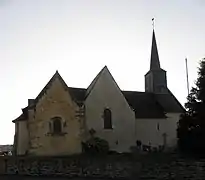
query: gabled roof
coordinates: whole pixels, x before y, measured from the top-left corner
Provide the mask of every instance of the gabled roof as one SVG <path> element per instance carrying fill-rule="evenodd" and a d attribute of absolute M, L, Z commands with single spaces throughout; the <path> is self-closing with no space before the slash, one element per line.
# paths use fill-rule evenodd
<path fill-rule="evenodd" d="M 107 66 L 104 66 L 102 69 L 93 80 L 89 86 L 88 87 L 86 93 L 86 97 L 89 95 L 96 83 L 99 78 L 105 69 L 107 69 Z"/>
<path fill-rule="evenodd" d="M 131 91 L 122 91 L 127 101 L 134 111 L 135 113 L 136 118 L 166 118 L 162 107 L 155 98 L 155 95 L 152 93 L 143 92 Z"/>
<path fill-rule="evenodd" d="M 81 103 L 80 101 L 82 100 L 83 101 L 81 97 L 83 96 L 81 95 L 83 90 L 78 88 L 78 93 L 74 93 L 74 90 L 72 90 L 76 88 L 68 87 L 67 85 L 57 70 L 56 72 L 46 85 L 39 94 L 36 98 L 35 100 L 35 104 L 37 103 L 40 98 L 44 95 L 47 90 L 48 89 L 49 89 L 52 84 L 53 81 L 58 78 L 62 84 L 65 90 L 68 91 L 71 96 L 72 99 L 77 103 Z M 80 97 L 81 99 L 78 98 Z"/>
<path fill-rule="evenodd" d="M 97 75 L 88 87 L 86 93 L 86 95 L 85 100 L 89 95 L 90 93 L 93 89 L 95 85 L 99 79 L 102 75 L 103 73 L 107 73 L 110 77 L 115 85 L 116 85 L 117 89 L 121 92 L 121 90 L 114 78 L 111 73 L 107 67 L 108 66 L 104 66 L 104 67 Z"/>
<path fill-rule="evenodd" d="M 55 73 L 45 86 L 38 95 L 35 99 L 35 105 L 38 101 L 38 100 L 42 98 L 42 97 L 50 87 L 52 84 L 54 80 L 58 78 L 62 84 L 65 89 L 67 89 L 67 86 L 63 79 L 58 72 L 57 70 Z"/>
<path fill-rule="evenodd" d="M 57 78 L 59 79 L 66 91 L 68 91 L 71 96 L 71 97 L 80 107 L 83 104 L 85 96 L 86 89 L 78 88 L 68 87 L 64 80 L 63 79 L 60 75 L 58 71 L 55 72 L 55 73 L 46 85 L 41 91 L 35 99 L 28 99 L 33 102 L 31 103 L 33 104 L 28 104 L 28 106 L 22 109 L 22 113 L 19 117 L 12 121 L 13 122 L 21 121 L 26 120 L 27 120 L 28 116 L 28 109 L 35 107 L 35 106 L 41 98 L 46 92 L 50 87 L 51 86 L 53 81 Z"/>
<path fill-rule="evenodd" d="M 145 92 L 129 91 L 121 91 L 131 108 L 134 110 L 136 118 L 145 118 L 149 119 L 156 118 L 166 118 L 166 113 L 170 112 L 177 113 L 181 113 L 185 111 L 183 107 L 174 96 L 171 92 L 170 90 L 168 94 L 157 94 Z M 19 117 L 12 121 L 13 122 L 21 121 L 29 119 L 28 118 L 28 110 L 29 108 L 33 108 L 41 97 L 45 94 L 46 90 L 50 87 L 53 81 L 58 77 L 64 87 L 69 93 L 74 101 L 80 106 L 82 105 L 97 81 L 101 74 L 107 67 L 105 66 L 98 74 L 87 89 L 81 88 L 68 87 L 60 75 L 57 70 L 54 75 L 39 94 L 34 100 L 30 99 L 32 103 L 30 104 L 26 107 L 22 109 L 23 112 Z M 115 84 L 116 83 L 117 86 L 117 84 L 114 79 Z M 110 74 L 109 70 L 108 71 Z M 112 75 L 111 76 L 113 79 Z"/>

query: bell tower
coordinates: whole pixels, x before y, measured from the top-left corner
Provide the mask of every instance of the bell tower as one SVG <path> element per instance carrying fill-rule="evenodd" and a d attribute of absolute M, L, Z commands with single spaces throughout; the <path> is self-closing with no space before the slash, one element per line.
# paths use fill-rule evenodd
<path fill-rule="evenodd" d="M 145 92 L 150 92 L 158 94 L 161 93 L 168 93 L 167 84 L 167 82 L 166 71 L 161 68 L 160 65 L 159 57 L 158 52 L 154 29 L 153 28 L 152 41 L 151 54 L 150 65 L 150 69 L 145 76 Z"/>

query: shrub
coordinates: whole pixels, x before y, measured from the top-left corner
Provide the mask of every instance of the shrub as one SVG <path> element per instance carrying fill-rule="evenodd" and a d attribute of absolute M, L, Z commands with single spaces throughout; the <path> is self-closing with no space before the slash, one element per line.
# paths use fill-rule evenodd
<path fill-rule="evenodd" d="M 88 132 L 90 133 L 90 137 L 87 141 L 82 143 L 83 151 L 83 152 L 87 153 L 96 154 L 107 154 L 109 151 L 109 143 L 105 140 L 98 137 L 94 137 L 95 133 L 95 130 L 92 129 Z"/>

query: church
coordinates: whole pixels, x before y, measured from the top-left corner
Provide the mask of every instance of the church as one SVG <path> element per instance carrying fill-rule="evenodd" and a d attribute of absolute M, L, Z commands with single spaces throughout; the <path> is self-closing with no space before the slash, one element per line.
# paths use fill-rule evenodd
<path fill-rule="evenodd" d="M 171 148 L 176 146 L 177 142 L 176 130 L 178 121 L 181 114 L 185 111 L 183 107 L 168 88 L 167 83 L 166 71 L 161 68 L 160 63 L 154 29 L 153 31 L 151 51 L 150 66 L 149 70 L 145 75 L 145 92 L 131 91 L 122 91 L 106 66 L 102 69 L 87 88 L 79 88 L 69 87 L 57 71 L 35 99 L 28 99 L 28 105 L 22 109 L 21 115 L 12 121 L 15 125 L 14 148 L 17 155 L 22 155 L 49 156 L 78 154 L 82 153 L 82 143 L 88 139 L 90 130 L 95 130 L 95 136 L 106 140 L 109 144 L 110 150 L 121 152 L 130 152 L 131 147 L 136 146 L 136 141 L 140 142 L 145 146 L 150 146 L 154 148 L 163 147 Z"/>

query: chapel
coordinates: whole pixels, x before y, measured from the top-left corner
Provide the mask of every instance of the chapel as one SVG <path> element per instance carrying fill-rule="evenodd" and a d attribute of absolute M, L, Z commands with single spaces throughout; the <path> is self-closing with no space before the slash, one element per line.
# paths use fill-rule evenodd
<path fill-rule="evenodd" d="M 153 30 L 151 50 L 151 54 L 149 71 L 145 75 L 145 92 L 133 91 L 122 91 L 109 70 L 106 66 L 100 71 L 87 88 L 81 88 L 69 87 L 57 70 L 55 73 L 35 99 L 28 99 L 28 105 L 22 109 L 21 115 L 12 121 L 15 125 L 14 148 L 17 155 L 34 155 L 39 156 L 48 155 L 52 156 L 59 155 L 69 155 L 82 153 L 82 142 L 85 142 L 89 137 L 89 132 L 91 129 L 95 130 L 95 136 L 105 139 L 109 144 L 111 150 L 119 152 L 130 152 L 131 147 L 136 145 L 136 141 L 140 142 L 145 146 L 150 146 L 154 148 L 162 147 L 171 148 L 176 146 L 177 142 L 177 134 L 176 136 L 177 123 L 181 114 L 185 111 L 183 107 L 169 89 L 167 85 L 167 80 L 166 71 L 160 67 L 160 63 L 155 35 L 155 31 Z"/>

